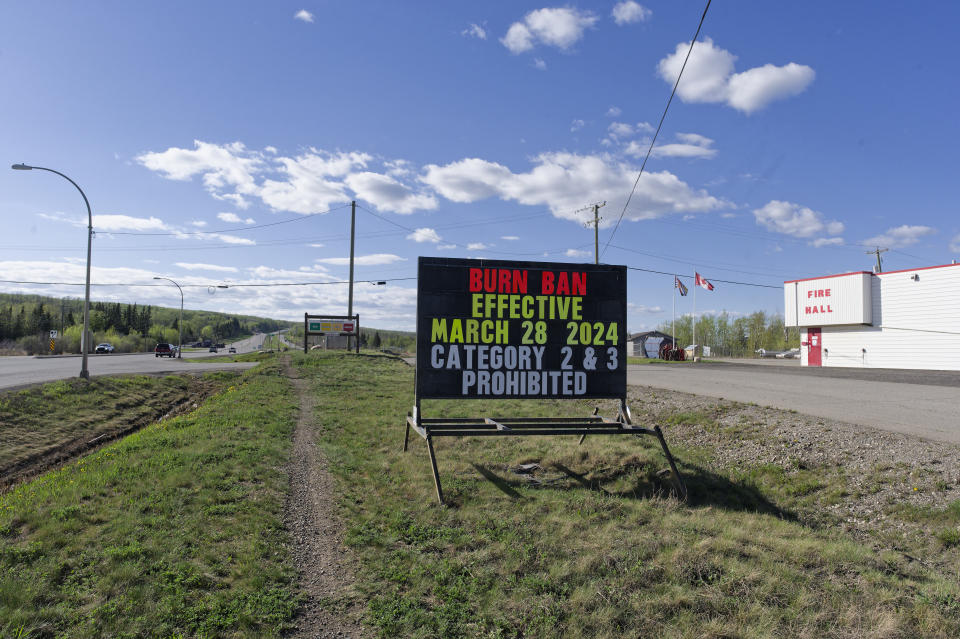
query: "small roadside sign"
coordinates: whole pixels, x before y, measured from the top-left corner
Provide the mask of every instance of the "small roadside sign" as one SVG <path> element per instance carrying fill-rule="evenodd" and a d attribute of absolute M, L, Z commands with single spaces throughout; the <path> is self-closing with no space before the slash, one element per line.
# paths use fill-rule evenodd
<path fill-rule="evenodd" d="M 52 340 L 57 338 L 58 336 L 58 331 L 56 330 L 50 330 L 49 335 L 50 339 Z"/>

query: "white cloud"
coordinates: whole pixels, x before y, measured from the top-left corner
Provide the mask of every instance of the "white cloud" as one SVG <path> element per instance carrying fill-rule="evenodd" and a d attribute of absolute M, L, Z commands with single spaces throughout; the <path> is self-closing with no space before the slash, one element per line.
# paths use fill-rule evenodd
<path fill-rule="evenodd" d="M 737 58 L 729 52 L 716 46 L 709 37 L 695 44 L 676 93 L 685 102 L 723 103 L 748 114 L 763 108 L 773 101 L 795 95 L 804 91 L 815 78 L 815 71 L 808 66 L 792 63 L 779 67 L 768 64 L 739 73 L 734 73 L 734 63 Z M 657 66 L 660 77 L 672 86 L 682 67 L 691 43 L 679 43 L 674 52 L 661 60 Z"/>
<path fill-rule="evenodd" d="M 950 251 L 960 253 L 960 233 L 951 240 L 949 247 Z"/>
<path fill-rule="evenodd" d="M 341 203 L 345 203 L 351 200 L 341 179 L 353 171 L 366 168 L 372 157 L 364 153 L 330 153 L 312 149 L 294 158 L 278 156 L 276 169 L 283 179 L 265 179 L 257 192 L 261 199 L 273 209 L 306 214 L 319 213 Z"/>
<path fill-rule="evenodd" d="M 220 240 L 225 243 L 239 245 L 254 245 L 257 243 L 253 240 L 248 238 L 244 238 L 232 235 L 220 233 L 213 233 L 202 236 Z"/>
<path fill-rule="evenodd" d="M 487 40 L 487 34 L 485 29 L 479 25 L 474 23 L 471 23 L 468 28 L 461 32 L 461 35 L 465 36 L 474 37 L 483 40 Z"/>
<path fill-rule="evenodd" d="M 431 210 L 437 208 L 437 200 L 431 195 L 415 193 L 409 188 L 390 176 L 369 172 L 362 172 L 348 175 L 345 179 L 346 184 L 355 192 L 358 198 L 368 201 L 379 210 L 387 210 L 402 214 L 410 214 L 418 210 Z"/>
<path fill-rule="evenodd" d="M 443 240 L 434 229 L 425 227 L 416 229 L 414 232 L 405 237 L 418 243 L 429 242 L 437 243 Z"/>
<path fill-rule="evenodd" d="M 511 25 L 501 42 L 505 46 L 515 55 L 533 48 L 533 35 L 527 27 L 523 24 L 518 22 Z"/>
<path fill-rule="evenodd" d="M 810 243 L 813 247 L 818 248 L 825 246 L 839 246 L 844 244 L 844 239 L 841 237 L 833 237 L 831 238 L 819 238 L 814 240 Z M 779 251 L 783 251 L 778 246 L 779 252 Z"/>
<path fill-rule="evenodd" d="M 405 261 L 405 258 L 392 254 L 385 254 L 381 253 L 361 256 L 355 256 L 354 262 L 356 266 L 367 266 L 386 265 L 401 261 Z M 340 266 L 349 265 L 350 257 L 338 257 L 336 258 L 321 258 L 314 261 L 318 263 Z"/>
<path fill-rule="evenodd" d="M 307 23 L 314 23 L 314 15 L 310 12 L 305 9 L 300 9 L 294 16 L 295 19 Z"/>
<path fill-rule="evenodd" d="M 321 248 L 325 247 L 325 244 L 321 243 L 311 243 L 307 245 L 314 248 Z"/>
<path fill-rule="evenodd" d="M 772 200 L 761 208 L 753 211 L 757 223 L 772 231 L 804 239 L 810 239 L 822 234 L 836 236 L 844 232 L 844 226 L 840 221 L 825 220 L 822 214 L 802 205 L 782 201 Z M 813 245 L 818 247 L 832 244 L 843 243 L 841 238 L 820 238 L 812 240 Z"/>
<path fill-rule="evenodd" d="M 170 227 L 157 217 L 142 218 L 132 216 L 113 214 L 93 214 L 92 221 L 94 231 L 105 232 L 132 231 L 140 231 L 144 232 L 169 230 Z M 68 217 L 58 212 L 53 214 L 37 213 L 37 217 L 57 222 L 65 223 L 78 227 L 87 227 L 88 223 L 86 216 L 74 218 Z"/>
<path fill-rule="evenodd" d="M 862 242 L 865 244 L 878 246 L 882 248 L 899 248 L 908 246 L 918 243 L 922 237 L 936 233 L 936 229 L 927 226 L 915 225 L 902 225 L 898 227 L 891 228 L 882 234 L 867 239 Z"/>
<path fill-rule="evenodd" d="M 169 179 L 186 180 L 199 175 L 213 198 L 230 201 L 242 208 L 249 206 L 249 198 L 256 197 L 274 210 L 308 214 L 322 213 L 354 199 L 364 199 L 379 209 L 402 213 L 434 209 L 438 205 L 431 194 L 417 193 L 396 178 L 410 173 L 405 160 L 377 160 L 371 155 L 360 152 L 328 152 L 312 148 L 293 158 L 250 151 L 240 142 L 224 145 L 195 141 L 195 149 L 170 148 L 162 152 L 151 152 L 140 155 L 136 161 Z M 367 167 L 376 161 L 382 164 L 387 174 L 372 171 Z"/>
<path fill-rule="evenodd" d="M 614 20 L 617 25 L 622 25 L 640 22 L 647 20 L 652 14 L 651 10 L 632 0 L 625 0 L 627 1 L 617 3 L 614 7 L 611 14 Z"/>
<path fill-rule="evenodd" d="M 207 226 L 207 222 L 205 221 L 195 220 L 190 222 L 190 225 L 195 227 L 198 228 L 203 228 Z"/>
<path fill-rule="evenodd" d="M 517 241 L 520 239 L 519 236 L 507 235 L 509 236 L 501 236 L 502 241 L 503 240 L 512 241 Z"/>
<path fill-rule="evenodd" d="M 249 152 L 242 143 L 236 142 L 224 145 L 217 145 L 195 140 L 193 150 L 172 147 L 162 152 L 148 152 L 136 157 L 137 161 L 151 170 L 161 173 L 165 178 L 183 181 L 191 179 L 194 175 L 202 175 L 203 182 L 208 191 L 219 199 L 229 199 L 242 208 L 249 205 L 244 197 L 257 192 L 254 174 L 262 168 L 263 160 L 260 154 Z M 223 194 L 226 188 L 235 189 L 232 193 Z"/>
<path fill-rule="evenodd" d="M 457 244 L 438 244 L 436 248 L 439 250 L 451 250 L 457 248 Z"/>
<path fill-rule="evenodd" d="M 174 265 L 186 270 L 197 270 L 223 272 L 238 272 L 237 268 L 233 267 L 201 263 L 194 263 L 176 262 Z"/>
<path fill-rule="evenodd" d="M 612 210 L 620 210 L 637 177 L 637 168 L 606 156 L 580 155 L 566 152 L 542 153 L 533 159 L 535 166 L 527 173 L 514 173 L 507 166 L 477 158 L 468 158 L 442 166 L 427 164 L 422 180 L 444 197 L 454 202 L 474 202 L 491 196 L 532 206 L 548 205 L 555 216 L 574 221 L 581 221 L 575 212 L 586 201 L 606 199 Z M 718 209 L 726 203 L 701 190 L 694 190 L 668 171 L 644 173 L 625 216 L 629 220 L 652 219 L 675 213 L 702 212 Z"/>
<path fill-rule="evenodd" d="M 539 58 L 534 58 L 533 64 L 535 68 L 542 71 L 547 69 L 547 64 L 543 59 Z"/>
<path fill-rule="evenodd" d="M 222 212 L 217 214 L 218 219 L 228 223 L 245 224 L 250 225 L 255 223 L 254 218 L 247 218 L 245 219 L 240 217 L 234 213 L 230 212 Z"/>
<path fill-rule="evenodd" d="M 168 229 L 167 225 L 159 219 L 155 217 L 141 218 L 124 215 L 92 215 L 94 230 L 107 232 L 112 231 L 130 230 L 131 231 L 159 231 Z"/>
<path fill-rule="evenodd" d="M 619 107 L 615 106 L 611 106 L 607 111 L 605 115 L 608 117 L 617 117 L 621 115 L 622 111 Z"/>
<path fill-rule="evenodd" d="M 663 312 L 663 308 L 659 306 L 649 306 L 641 304 L 628 303 L 628 308 L 632 311 L 638 313 L 655 314 Z"/>
<path fill-rule="evenodd" d="M 624 137 L 628 137 L 634 134 L 634 130 L 633 126 L 627 123 L 617 122 L 613 122 L 608 127 L 608 132 L 613 139 Z"/>
<path fill-rule="evenodd" d="M 513 53 L 518 54 L 533 49 L 538 43 L 567 50 L 582 38 L 585 29 L 591 27 L 597 22 L 598 18 L 590 12 L 582 12 L 572 7 L 560 7 L 556 8 L 544 8 L 532 11 L 525 16 L 522 22 L 514 22 L 500 42 Z"/>
<path fill-rule="evenodd" d="M 587 257 L 591 255 L 589 251 L 571 248 L 565 251 L 565 257 L 576 257 L 578 258 Z"/>
<path fill-rule="evenodd" d="M 712 146 L 715 141 L 702 135 L 688 133 L 679 133 L 675 136 L 681 142 L 654 146 L 651 155 L 655 157 L 707 158 L 713 158 L 717 152 Z M 629 155 L 639 157 L 645 154 L 647 147 L 631 143 L 624 151 Z"/>
<path fill-rule="evenodd" d="M 467 243 L 467 250 L 476 251 L 483 250 L 490 248 L 490 246 L 484 243 L 480 242 L 473 243 Z"/>
<path fill-rule="evenodd" d="M 571 124 L 571 132 L 575 132 L 579 130 L 584 127 L 585 121 L 581 119 L 574 119 Z"/>

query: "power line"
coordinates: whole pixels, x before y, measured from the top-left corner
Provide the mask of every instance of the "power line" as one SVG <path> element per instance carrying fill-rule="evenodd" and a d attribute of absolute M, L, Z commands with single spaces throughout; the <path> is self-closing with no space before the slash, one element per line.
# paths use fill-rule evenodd
<path fill-rule="evenodd" d="M 99 232 L 115 235 L 140 236 L 171 236 L 194 235 L 203 235 L 245 231 L 281 225 L 299 221 L 333 212 L 350 206 L 348 203 L 339 207 L 332 208 L 325 211 L 307 214 L 295 218 L 257 225 L 228 229 L 208 231 L 184 231 L 159 233 L 141 232 L 133 232 L 101 231 Z"/>
<path fill-rule="evenodd" d="M 682 66 L 658 125 L 647 151 L 639 172 L 622 210 L 614 227 L 605 245 L 603 253 L 606 251 L 617 231 L 639 182 L 647 162 L 651 154 L 658 136 L 660 132 L 667 113 L 671 104 L 684 71 L 700 32 L 712 0 L 707 0 L 706 5 Z"/>
<path fill-rule="evenodd" d="M 764 284 L 745 282 L 726 280 L 714 278 L 710 278 L 710 281 L 737 285 L 758 287 L 778 289 L 782 290 L 782 286 L 776 286 Z M 665 275 L 671 276 L 692 278 L 696 277 L 694 275 L 673 273 L 637 267 L 627 266 L 627 269 Z"/>
<path fill-rule="evenodd" d="M 182 288 L 209 288 L 213 286 L 219 288 L 258 287 L 293 286 L 349 284 L 349 280 L 342 281 L 303 282 L 271 283 L 256 283 L 215 285 L 203 284 L 182 284 Z M 85 283 L 55 282 L 8 280 L 0 280 L 0 283 L 5 283 L 37 285 L 85 286 Z M 168 285 L 162 284 L 134 283 L 97 283 L 91 282 L 91 286 L 113 286 L 136 287 L 163 287 Z M 401 278 L 370 279 L 366 280 L 354 280 L 354 282 L 371 283 L 416 280 L 418 277 L 405 277 Z"/>
<path fill-rule="evenodd" d="M 758 275 L 763 276 L 768 274 L 766 273 L 729 268 L 715 265 L 724 263 L 693 262 L 674 258 L 614 245 L 610 245 L 610 247 L 629 252 L 667 261 L 675 262 L 692 266 L 706 266 L 718 270 L 727 271 L 751 275 Z"/>

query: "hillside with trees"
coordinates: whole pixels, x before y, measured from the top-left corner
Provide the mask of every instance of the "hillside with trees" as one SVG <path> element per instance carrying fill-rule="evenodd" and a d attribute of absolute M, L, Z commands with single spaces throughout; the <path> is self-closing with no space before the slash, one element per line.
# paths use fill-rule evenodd
<path fill-rule="evenodd" d="M 49 353 L 49 332 L 56 329 L 60 335 L 55 346 L 57 353 L 79 353 L 83 317 L 83 299 L 57 298 L 34 295 L 0 294 L 0 353 L 17 354 Z M 92 301 L 90 308 L 91 347 L 102 342 L 109 342 L 120 352 L 149 351 L 158 342 L 177 343 L 180 309 L 174 308 L 113 302 Z M 183 344 L 208 339 L 220 341 L 237 338 L 257 332 L 270 332 L 291 326 L 290 322 L 250 316 L 183 309 Z"/>

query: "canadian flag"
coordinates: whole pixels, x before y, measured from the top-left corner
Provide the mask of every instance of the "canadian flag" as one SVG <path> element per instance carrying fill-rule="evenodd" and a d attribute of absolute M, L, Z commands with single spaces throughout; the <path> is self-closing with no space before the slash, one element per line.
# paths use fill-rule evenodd
<path fill-rule="evenodd" d="M 710 291 L 714 290 L 714 285 L 701 276 L 699 273 L 695 273 L 695 279 L 696 285 L 700 286 Z"/>

